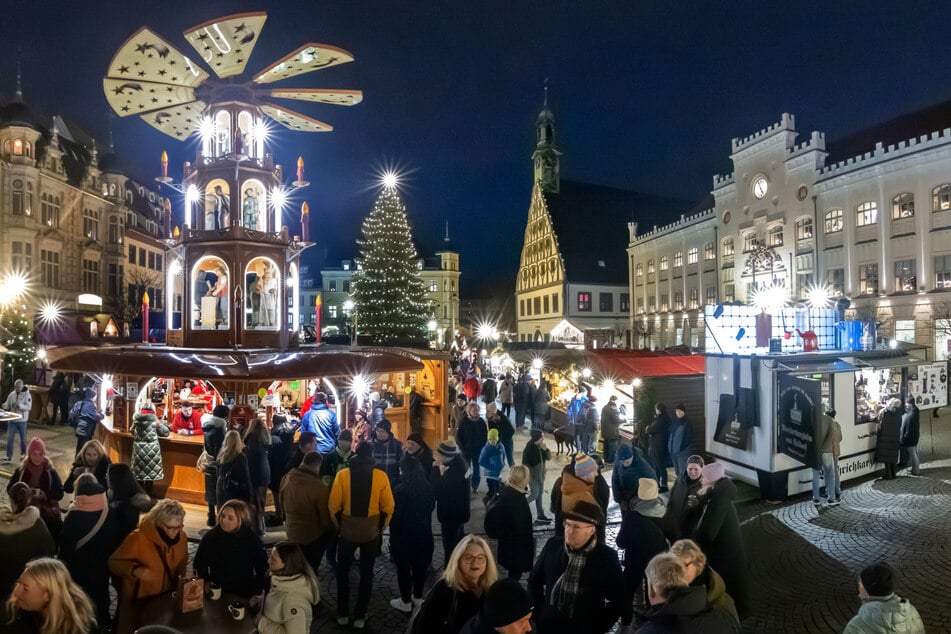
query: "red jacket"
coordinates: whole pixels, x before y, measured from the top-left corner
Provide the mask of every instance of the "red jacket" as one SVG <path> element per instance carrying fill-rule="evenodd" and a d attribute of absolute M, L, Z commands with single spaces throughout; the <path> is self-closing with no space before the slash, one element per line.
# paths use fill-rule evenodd
<path fill-rule="evenodd" d="M 203 433 L 200 417 L 198 413 L 193 411 L 189 419 L 185 419 L 180 410 L 173 416 L 172 431 L 176 433 L 184 432 L 188 435 L 202 435 Z"/>
<path fill-rule="evenodd" d="M 463 390 L 466 396 L 470 400 L 474 400 L 480 395 L 480 382 L 478 378 L 474 376 L 470 376 L 463 382 Z"/>

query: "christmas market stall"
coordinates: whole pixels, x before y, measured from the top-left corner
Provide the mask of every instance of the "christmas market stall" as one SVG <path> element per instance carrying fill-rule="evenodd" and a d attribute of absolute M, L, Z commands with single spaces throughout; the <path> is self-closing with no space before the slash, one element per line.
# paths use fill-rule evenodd
<path fill-rule="evenodd" d="M 726 463 L 728 474 L 760 487 L 762 496 L 778 500 L 811 488 L 813 467 L 821 465 L 822 413 L 834 410 L 843 434 L 839 470 L 842 481 L 862 476 L 882 467 L 873 460 L 878 416 L 888 399 L 914 397 L 920 409 L 921 428 L 924 432 L 935 408 L 947 404 L 947 363 L 928 360 L 928 349 L 892 340 L 880 342 L 874 333 L 874 324 L 844 320 L 844 309 L 795 307 L 769 308 L 736 305 L 706 307 L 705 441 L 707 451 Z"/>

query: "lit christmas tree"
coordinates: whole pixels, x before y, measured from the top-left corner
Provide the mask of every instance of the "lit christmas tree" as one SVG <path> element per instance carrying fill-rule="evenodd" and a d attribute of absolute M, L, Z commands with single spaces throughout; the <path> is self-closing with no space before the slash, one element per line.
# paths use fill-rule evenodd
<path fill-rule="evenodd" d="M 35 349 L 32 336 L 32 316 L 28 313 L 26 305 L 21 303 L 16 303 L 3 308 L 0 314 L 0 342 L 8 350 L 3 357 L 4 364 L 3 373 L 2 392 L 4 397 L 12 390 L 13 382 L 17 379 L 22 379 L 28 384 L 33 383 L 33 373 L 35 358 Z"/>
<path fill-rule="evenodd" d="M 430 316 L 431 308 L 417 264 L 418 259 L 404 205 L 397 192 L 395 184 L 391 179 L 386 184 L 371 213 L 364 221 L 361 238 L 358 242 L 361 254 L 353 279 L 353 296 L 358 334 L 368 336 L 374 344 L 383 344 L 425 339 L 426 324 Z"/>

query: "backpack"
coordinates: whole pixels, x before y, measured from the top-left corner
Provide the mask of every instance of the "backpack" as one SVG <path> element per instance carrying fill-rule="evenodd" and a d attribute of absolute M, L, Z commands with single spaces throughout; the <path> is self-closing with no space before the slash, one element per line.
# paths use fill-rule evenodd
<path fill-rule="evenodd" d="M 585 428 L 585 432 L 590 434 L 597 431 L 598 417 L 596 406 L 590 403 L 590 401 L 586 401 L 582 408 L 579 416 L 581 425 L 583 424 Z"/>
<path fill-rule="evenodd" d="M 71 409 L 68 416 L 68 424 L 74 428 L 78 426 L 81 419 L 81 415 L 83 400 L 79 400 L 74 403 Z"/>

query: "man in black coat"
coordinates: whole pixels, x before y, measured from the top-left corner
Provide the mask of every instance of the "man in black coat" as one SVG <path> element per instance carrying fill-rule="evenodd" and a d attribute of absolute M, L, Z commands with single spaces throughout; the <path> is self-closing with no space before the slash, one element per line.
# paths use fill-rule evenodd
<path fill-rule="evenodd" d="M 662 403 L 656 403 L 655 408 L 655 418 L 646 430 L 648 437 L 648 456 L 653 465 L 658 478 L 661 492 L 666 492 L 668 488 L 667 474 L 668 448 L 668 437 L 670 420 L 666 406 Z M 676 474 L 679 478 L 683 473 L 679 472 Z"/>
<path fill-rule="evenodd" d="M 706 588 L 702 586 L 692 587 L 685 582 L 686 571 L 676 556 L 668 553 L 656 555 L 649 563 L 646 572 L 648 587 L 648 596 L 651 606 L 644 615 L 646 622 L 637 630 L 638 634 L 734 634 L 739 632 L 738 624 L 721 612 L 713 610 L 707 605 Z"/>
<path fill-rule="evenodd" d="M 621 422 L 621 418 L 617 404 L 617 397 L 613 395 L 609 399 L 608 403 L 602 408 L 600 416 L 601 420 L 601 436 L 603 440 L 603 453 L 606 464 L 613 464 L 619 441 L 619 429 Z"/>
<path fill-rule="evenodd" d="M 533 405 L 531 402 L 533 399 L 532 389 L 529 383 L 529 375 L 523 374 L 516 384 L 514 394 L 514 402 L 515 416 L 514 423 L 517 430 L 525 425 L 525 417 L 528 411 Z"/>
<path fill-rule="evenodd" d="M 920 460 L 918 454 L 917 447 L 920 436 L 919 410 L 916 405 L 914 398 L 909 397 L 906 401 L 905 408 L 905 412 L 902 417 L 900 436 L 901 454 L 902 462 L 911 464 L 911 475 L 920 475 Z"/>
<path fill-rule="evenodd" d="M 287 471 L 287 465 L 294 448 L 294 436 L 301 423 L 292 423 L 282 414 L 274 414 L 272 418 L 272 427 L 271 434 L 272 442 L 268 454 L 270 477 L 269 487 L 274 497 L 276 520 L 273 525 L 280 525 L 283 514 L 279 499 L 280 483 Z"/>
<path fill-rule="evenodd" d="M 439 444 L 436 455 L 437 465 L 433 470 L 431 480 L 436 501 L 437 518 L 441 526 L 444 555 L 444 566 L 448 565 L 450 555 L 458 542 L 463 538 L 465 524 L 470 519 L 470 504 L 469 487 L 466 477 L 467 465 L 454 442 L 448 441 Z"/>
<path fill-rule="evenodd" d="M 472 470 L 471 479 L 471 492 L 476 493 L 481 481 L 481 473 L 479 465 L 479 459 L 482 449 L 487 444 L 488 427 L 486 422 L 480 415 L 478 403 L 470 402 L 466 407 L 466 418 L 461 421 L 456 432 L 456 441 L 465 459 Z"/>
<path fill-rule="evenodd" d="M 632 606 L 625 604 L 623 576 L 617 554 L 613 549 L 598 541 L 596 530 L 605 523 L 604 513 L 591 496 L 583 496 L 589 499 L 579 499 L 563 510 L 565 535 L 550 538 L 538 558 L 529 578 L 529 586 L 535 608 L 535 620 L 539 634 L 559 632 L 603 633 L 609 631 L 621 616 L 629 620 Z"/>
<path fill-rule="evenodd" d="M 532 514 L 526 496 L 529 491 L 529 471 L 526 466 L 521 465 L 513 468 L 507 480 L 499 492 L 487 505 L 484 521 L 485 532 L 488 537 L 498 540 L 498 552 L 497 563 L 508 571 L 509 578 L 517 580 L 533 567 L 535 549 Z"/>

